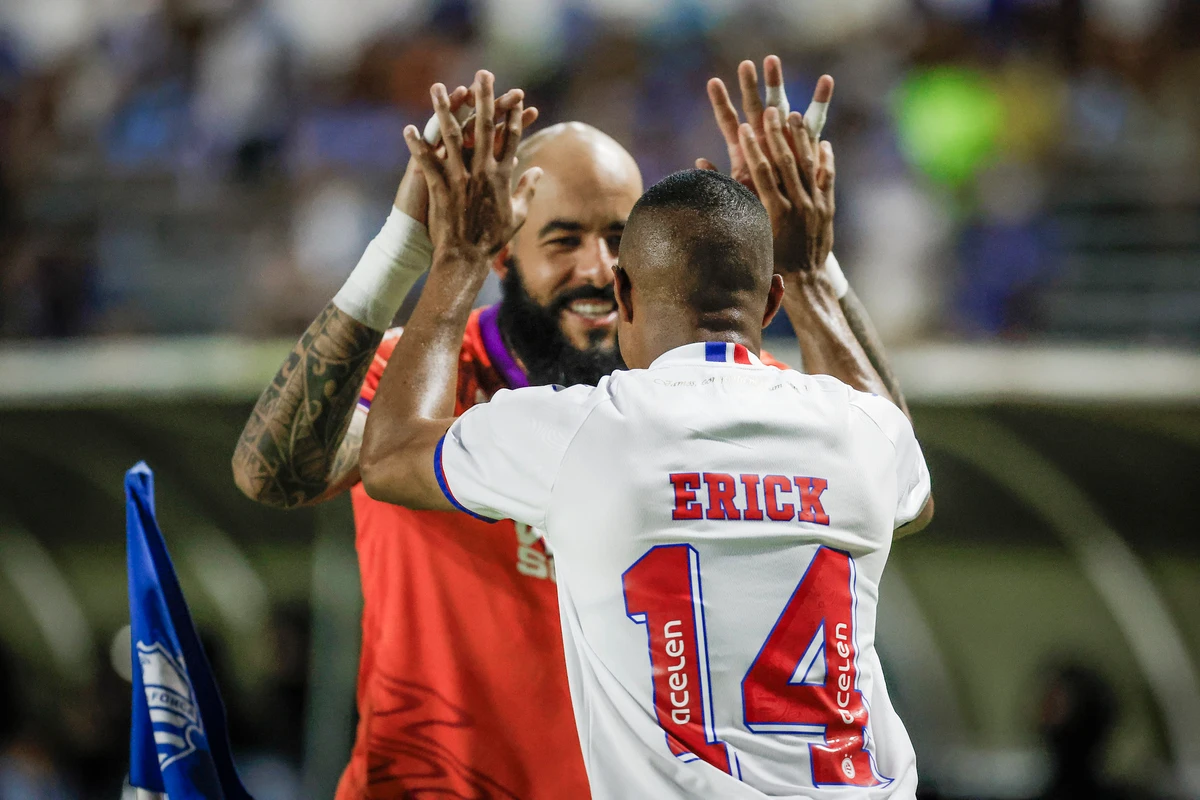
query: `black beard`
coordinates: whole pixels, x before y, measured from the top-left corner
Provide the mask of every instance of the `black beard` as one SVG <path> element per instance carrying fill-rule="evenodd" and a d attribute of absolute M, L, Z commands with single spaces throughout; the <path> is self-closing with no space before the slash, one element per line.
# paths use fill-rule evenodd
<path fill-rule="evenodd" d="M 506 342 L 524 364 L 531 385 L 596 385 L 600 378 L 625 367 L 618 348 L 608 346 L 604 341 L 607 331 L 597 329 L 589 334 L 590 346 L 581 351 L 571 343 L 561 329 L 561 313 L 573 302 L 580 299 L 597 299 L 615 302 L 612 286 L 601 288 L 588 285 L 566 291 L 554 298 L 548 306 L 543 306 L 531 297 L 525 288 L 514 259 L 506 261 L 507 270 L 502 282 L 502 295 L 497 322 Z"/>

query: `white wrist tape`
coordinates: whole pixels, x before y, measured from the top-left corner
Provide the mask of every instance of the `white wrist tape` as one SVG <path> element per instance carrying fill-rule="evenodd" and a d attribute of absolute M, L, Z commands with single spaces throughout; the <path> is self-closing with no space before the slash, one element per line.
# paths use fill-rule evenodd
<path fill-rule="evenodd" d="M 782 118 L 785 120 L 790 111 L 790 107 L 785 88 L 782 84 L 778 86 L 766 85 L 766 105 L 777 107 Z"/>
<path fill-rule="evenodd" d="M 369 244 L 359 262 L 332 301 L 338 308 L 369 328 L 382 331 L 387 329 L 416 281 L 429 267 L 432 261 L 433 246 L 425 226 L 394 206 L 382 229 Z"/>
<path fill-rule="evenodd" d="M 824 265 L 826 275 L 834 290 L 836 297 L 840 300 L 846 295 L 849 289 L 848 281 L 841 269 L 838 261 L 831 251 Z"/>
<path fill-rule="evenodd" d="M 810 135 L 815 139 L 819 139 L 825 123 L 829 104 L 828 102 L 820 102 L 812 101 L 804 115 L 804 123 Z"/>

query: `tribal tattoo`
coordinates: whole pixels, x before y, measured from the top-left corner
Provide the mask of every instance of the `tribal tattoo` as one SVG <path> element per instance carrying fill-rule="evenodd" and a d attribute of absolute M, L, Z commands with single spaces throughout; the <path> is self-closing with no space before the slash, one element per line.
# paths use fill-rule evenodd
<path fill-rule="evenodd" d="M 249 498 L 274 507 L 290 508 L 318 501 L 354 470 L 359 449 L 349 440 L 343 444 L 364 379 L 383 334 L 363 325 L 330 303 L 307 329 L 258 400 L 238 442 L 232 462 L 236 484 Z"/>

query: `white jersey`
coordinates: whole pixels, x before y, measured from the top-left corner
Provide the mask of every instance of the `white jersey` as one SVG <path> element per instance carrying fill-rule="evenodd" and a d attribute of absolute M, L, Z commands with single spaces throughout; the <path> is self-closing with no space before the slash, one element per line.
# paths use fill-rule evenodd
<path fill-rule="evenodd" d="M 912 798 L 916 788 L 915 756 L 905 729 L 890 702 L 874 645 L 878 587 L 895 528 L 917 517 L 930 493 L 929 474 L 909 421 L 891 401 L 851 389 L 835 379 L 765 366 L 741 345 L 698 342 L 667 352 L 647 370 L 617 372 L 595 387 L 540 387 L 501 392 L 459 417 L 438 447 L 438 476 L 444 492 L 460 508 L 488 518 L 510 518 L 541 530 L 555 555 L 566 660 L 584 761 L 595 798 Z"/>

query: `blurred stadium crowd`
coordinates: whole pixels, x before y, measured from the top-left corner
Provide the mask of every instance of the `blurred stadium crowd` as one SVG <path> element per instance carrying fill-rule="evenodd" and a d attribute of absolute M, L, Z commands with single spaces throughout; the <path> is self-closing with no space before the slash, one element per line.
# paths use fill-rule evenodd
<path fill-rule="evenodd" d="M 0 339 L 212 333 L 295 337 L 332 296 L 382 222 L 407 156 L 400 130 L 429 117 L 429 84 L 467 82 L 477 67 L 494 70 L 499 87 L 522 86 L 547 122 L 582 119 L 611 134 L 634 153 L 648 184 L 702 156 L 727 163 L 703 87 L 714 74 L 732 83 L 737 62 L 775 52 L 783 58 L 793 107 L 803 109 L 817 75 L 829 71 L 838 81 L 826 135 L 838 151 L 838 258 L 890 345 L 942 338 L 1123 342 L 1195 346 L 1200 335 L 1200 1 L 1170 0 L 0 0 Z M 57 686 L 0 650 L 0 798 L 112 798 L 127 764 L 128 686 L 99 654 L 97 675 L 72 689 L 70 702 L 48 703 Z M 310 624 L 307 607 L 278 609 L 256 658 L 263 684 L 226 692 L 239 764 L 259 800 L 300 797 Z M 1116 712 L 1106 687 L 1087 670 L 1070 668 L 1049 683 L 1041 719 L 1045 741 L 1074 757 L 1106 735 Z M 205 642 L 217 670 L 229 669 L 219 639 Z M 57 718 L 30 713 L 54 705 Z"/>
<path fill-rule="evenodd" d="M 7 337 L 214 332 L 291 335 L 299 331 L 339 285 L 382 220 L 405 158 L 401 126 L 427 118 L 429 83 L 463 81 L 480 65 L 496 71 L 499 86 L 523 85 L 548 122 L 575 118 L 596 124 L 631 149 L 650 183 L 703 155 L 723 164 L 724 151 L 703 90 L 708 76 L 732 79 L 737 61 L 776 51 L 783 57 L 794 105 L 803 105 L 818 73 L 828 70 L 839 81 L 827 134 L 839 153 L 839 257 L 889 343 L 933 337 L 1033 337 L 1185 343 L 1200 339 L 1200 72 L 1200 5 L 1184 0 L 660 0 L 18 0 L 6 0 L 0 7 L 0 331 Z"/>

